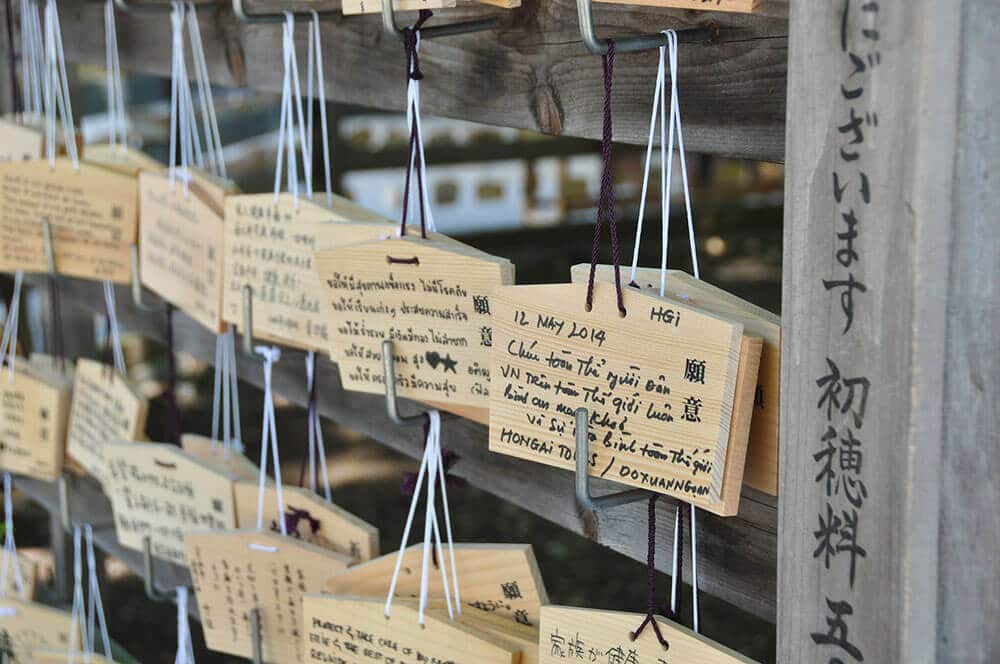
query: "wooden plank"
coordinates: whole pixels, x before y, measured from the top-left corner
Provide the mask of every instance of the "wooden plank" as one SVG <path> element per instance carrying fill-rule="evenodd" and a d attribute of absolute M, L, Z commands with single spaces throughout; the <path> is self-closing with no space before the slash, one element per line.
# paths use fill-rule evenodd
<path fill-rule="evenodd" d="M 773 498 L 744 487 L 738 517 L 721 518 L 705 513 L 699 515 L 699 589 L 773 622 L 775 616 L 776 504 Z M 459 419 L 450 419 L 442 426 L 442 444 L 460 457 L 450 473 L 578 534 L 585 531 L 574 500 L 573 473 L 536 464 L 527 467 L 519 460 L 488 452 L 486 427 Z M 417 460 L 422 456 L 424 440 L 419 427 L 400 428 L 387 418 L 383 396 L 344 391 L 335 365 L 321 357 L 316 371 L 322 388 L 319 397 L 320 413 Z M 646 542 L 634 535 L 647 529 L 647 507 L 644 503 L 618 507 L 601 515 L 596 541 L 636 560 L 646 561 Z M 299 405 L 306 404 L 304 357 L 288 350 L 274 370 L 275 393 Z M 174 322 L 176 347 L 207 363 L 215 362 L 215 338 L 179 311 Z M 102 311 L 104 299 L 100 285 L 78 280 L 63 281 L 64 317 L 82 311 Z M 162 325 L 147 313 L 136 310 L 128 298 L 119 298 L 118 315 L 121 326 L 147 337 L 162 340 Z M 240 378 L 258 386 L 264 385 L 260 362 L 240 361 Z M 674 502 L 666 498 L 658 501 L 658 524 L 669 531 L 673 528 Z M 594 493 L 605 493 L 621 486 L 597 478 L 592 481 Z M 658 569 L 669 573 L 669 556 L 658 556 Z M 403 413 L 418 412 L 418 405 L 402 400 Z M 689 556 L 684 556 L 685 576 L 690 579 Z M 28 280 L 44 287 L 44 280 Z"/>
<path fill-rule="evenodd" d="M 602 131 L 602 75 L 600 59 L 585 49 L 580 40 L 576 6 L 572 0 L 526 0 L 519 10 L 501 11 L 485 8 L 448 10 L 430 24 L 499 13 L 502 27 L 492 32 L 425 41 L 421 47 L 423 113 L 556 134 L 599 139 Z M 710 44 L 684 44 L 680 50 L 681 88 L 685 117 L 685 142 L 688 150 L 776 161 L 783 160 L 788 0 L 764 0 L 756 15 L 597 5 L 593 8 L 598 34 L 603 37 L 643 34 L 670 28 L 681 29 L 711 24 L 719 26 L 719 39 Z M 322 36 L 326 57 L 327 99 L 400 111 L 405 105 L 405 59 L 398 41 L 385 38 L 378 15 L 323 23 Z M 226 5 L 217 12 L 199 12 L 210 76 L 215 83 L 279 92 L 281 88 L 280 25 L 245 25 L 235 21 Z M 655 72 L 656 52 L 623 55 L 616 64 L 615 105 L 615 140 L 636 144 L 646 143 Z M 169 76 L 171 59 L 169 25 L 160 14 L 117 13 L 122 68 Z M 101 6 L 76 2 L 61 9 L 63 24 L 95 28 L 67 31 L 63 36 L 68 59 L 103 66 L 105 59 Z M 306 46 L 306 30 L 297 30 L 296 39 L 304 54 Z"/>
<path fill-rule="evenodd" d="M 38 603 L 5 599 L 0 601 L 0 635 L 5 644 L 9 644 L 15 664 L 27 664 L 35 661 L 34 656 L 35 649 L 68 648 L 72 639 L 77 645 L 81 643 L 76 622 L 70 613 Z"/>
<path fill-rule="evenodd" d="M 796 3 L 792 9 L 783 289 L 783 341 L 778 662 L 844 661 L 938 663 L 995 662 L 1000 656 L 998 563 L 993 553 L 1000 545 L 996 390 L 1000 376 L 1000 293 L 1000 238 L 995 221 L 999 198 L 994 176 L 1000 164 L 994 112 L 1000 100 L 1000 75 L 990 46 L 1000 24 L 997 2 L 919 0 L 908 3 Z M 825 461 L 831 445 L 839 457 L 828 472 Z M 850 290 L 850 276 L 865 287 Z"/>

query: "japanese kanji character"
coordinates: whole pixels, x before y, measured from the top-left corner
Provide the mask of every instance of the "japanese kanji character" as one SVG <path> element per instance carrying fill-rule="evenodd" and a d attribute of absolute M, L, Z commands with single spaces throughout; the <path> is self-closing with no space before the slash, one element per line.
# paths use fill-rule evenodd
<path fill-rule="evenodd" d="M 853 615 L 854 609 L 847 601 L 833 601 L 826 597 L 826 602 L 833 616 L 825 618 L 829 629 L 826 633 L 812 633 L 811 638 L 816 645 L 826 645 L 838 647 L 858 662 L 864 662 L 863 654 L 858 647 L 848 641 L 848 627 L 844 617 Z"/>
<path fill-rule="evenodd" d="M 701 400 L 690 395 L 685 401 L 684 406 L 684 412 L 682 416 L 682 419 L 689 422 L 701 422 L 700 414 L 700 410 L 703 404 Z"/>
<path fill-rule="evenodd" d="M 694 383 L 705 384 L 705 373 L 706 361 L 687 358 L 686 363 L 684 376 L 687 381 Z"/>

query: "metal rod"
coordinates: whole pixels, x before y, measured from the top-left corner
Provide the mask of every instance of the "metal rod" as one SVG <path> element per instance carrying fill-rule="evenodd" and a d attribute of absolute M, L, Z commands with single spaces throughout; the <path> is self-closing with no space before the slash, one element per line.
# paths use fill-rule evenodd
<path fill-rule="evenodd" d="M 232 0 L 232 7 L 235 17 L 240 21 L 245 23 L 256 24 L 279 23 L 285 21 L 285 12 L 273 13 L 250 13 L 246 11 L 243 0 Z M 320 20 L 331 20 L 340 18 L 343 15 L 339 12 L 330 10 L 328 11 L 315 11 Z M 311 19 L 313 15 L 313 11 L 297 11 L 291 12 L 295 18 L 304 18 Z"/>
<path fill-rule="evenodd" d="M 58 494 L 60 517 L 62 527 L 64 531 L 68 532 L 72 531 L 72 522 L 70 510 L 69 493 L 68 485 L 69 479 L 66 474 L 61 474 L 58 480 Z"/>
<path fill-rule="evenodd" d="M 261 636 L 260 613 L 258 608 L 255 607 L 250 610 L 249 616 L 252 647 L 252 660 L 254 664 L 263 664 Z"/>
<path fill-rule="evenodd" d="M 466 21 L 445 25 L 427 27 L 420 30 L 420 39 L 432 39 L 442 37 L 453 36 L 495 29 L 499 22 L 496 16 Z M 403 39 L 404 31 L 397 23 L 395 15 L 394 3 L 390 0 L 382 0 L 382 8 L 383 28 L 387 36 Z"/>
<path fill-rule="evenodd" d="M 389 419 L 398 425 L 403 426 L 411 425 L 424 422 L 425 413 L 409 416 L 400 416 L 397 400 L 396 377 L 394 368 L 393 341 L 385 340 L 382 344 L 386 404 L 386 411 Z"/>
<path fill-rule="evenodd" d="M 599 38 L 596 34 L 593 15 L 592 0 L 577 0 L 577 6 L 581 37 L 588 50 L 595 54 L 602 55 L 608 53 L 608 40 Z M 667 41 L 663 33 L 631 37 L 614 38 L 616 53 L 631 52 L 654 49 L 666 45 Z M 714 23 L 701 27 L 676 30 L 679 43 L 709 43 L 717 40 L 720 32 L 718 25 Z"/>
<path fill-rule="evenodd" d="M 130 248 L 131 270 L 131 296 L 135 307 L 143 311 L 158 311 L 164 309 L 163 305 L 148 304 L 143 301 L 143 296 L 140 272 L 139 255 L 139 249 L 138 244 L 133 243 Z"/>
<path fill-rule="evenodd" d="M 245 354 L 250 355 L 254 355 L 253 340 L 252 292 L 251 285 L 244 285 L 242 292 L 243 296 L 243 318 L 242 343 L 242 348 Z"/>
<path fill-rule="evenodd" d="M 589 454 L 589 410 L 582 407 L 575 410 L 576 476 L 576 499 L 579 507 L 584 511 L 594 516 L 599 509 L 613 507 L 643 500 L 649 496 L 649 492 L 641 489 L 633 489 L 597 497 L 593 496 L 590 491 Z"/>
<path fill-rule="evenodd" d="M 151 536 L 147 535 L 143 537 L 143 552 L 144 588 L 146 596 L 150 601 L 157 602 L 165 602 L 172 601 L 174 597 L 173 593 L 164 594 L 159 592 L 155 585 L 154 566 L 154 559 L 152 554 L 151 541 Z"/>

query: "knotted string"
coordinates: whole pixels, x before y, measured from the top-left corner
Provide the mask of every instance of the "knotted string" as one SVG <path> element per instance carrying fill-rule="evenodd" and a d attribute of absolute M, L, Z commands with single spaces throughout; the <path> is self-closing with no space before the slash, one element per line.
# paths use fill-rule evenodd
<path fill-rule="evenodd" d="M 79 162 L 66 67 L 57 6 L 55 0 L 47 0 L 45 8 L 45 56 L 44 101 L 46 119 L 46 137 L 47 155 L 51 166 L 55 168 L 56 152 L 56 116 L 60 118 L 66 150 L 71 160 L 74 170 L 79 170 Z"/>
<path fill-rule="evenodd" d="M 14 285 L 11 298 L 7 308 L 7 313 L 4 325 L 2 337 L 0 337 L 0 366 L 5 360 L 8 365 L 8 379 L 10 383 L 14 381 L 19 322 L 20 300 L 23 281 L 23 272 L 19 271 L 15 274 Z"/>
<path fill-rule="evenodd" d="M 173 316 L 175 308 L 169 301 L 165 307 L 165 331 L 167 358 L 167 385 L 162 397 L 166 407 L 165 414 L 164 429 L 169 441 L 179 445 L 182 428 L 180 411 L 177 403 L 176 394 L 177 373 L 176 369 L 175 346 Z"/>
<path fill-rule="evenodd" d="M 175 657 L 174 664 L 194 664 L 195 662 L 188 618 L 188 589 L 183 586 L 176 587 L 177 607 L 177 647 Z"/>
<path fill-rule="evenodd" d="M 212 440 L 213 450 L 220 440 L 223 445 L 224 457 L 228 459 L 232 450 L 242 454 L 243 447 L 239 411 L 238 376 L 236 362 L 235 339 L 234 329 L 231 327 L 225 332 L 216 336 L 215 368 L 213 396 Z M 220 415 L 221 417 L 222 438 L 220 439 Z"/>
<path fill-rule="evenodd" d="M 604 96 L 602 150 L 603 166 L 600 197 L 597 212 L 592 250 L 592 257 L 586 297 L 586 311 L 592 310 L 593 295 L 600 244 L 600 238 L 603 219 L 607 215 L 611 242 L 618 310 L 623 317 L 626 313 L 621 283 L 619 249 L 615 210 L 615 197 L 613 181 L 612 154 L 612 88 L 614 64 L 616 48 L 613 40 L 608 40 L 608 52 L 602 57 L 604 88 Z"/>
<path fill-rule="evenodd" d="M 105 29 L 108 130 L 109 143 L 113 149 L 122 151 L 128 146 L 127 129 L 127 121 L 125 109 L 123 85 L 120 68 L 114 8 L 113 0 L 106 0 L 104 17 Z"/>
<path fill-rule="evenodd" d="M 4 523 L 5 527 L 4 548 L 2 566 L 0 570 L 0 600 L 7 597 L 8 570 L 12 565 L 16 589 L 22 602 L 28 600 L 27 594 L 20 567 L 14 535 L 11 477 L 9 473 L 3 473 L 3 496 L 5 516 Z"/>
<path fill-rule="evenodd" d="M 389 618 L 401 568 L 421 491 L 426 476 L 427 485 L 420 595 L 418 615 L 418 623 L 423 625 L 427 602 L 429 571 L 432 547 L 441 563 L 439 567 L 449 616 L 453 619 L 456 612 L 461 614 L 461 605 L 446 485 L 441 467 L 440 429 L 441 425 L 440 412 L 433 410 L 428 412 L 428 432 L 414 493 L 410 506 L 385 606 L 385 617 Z M 442 509 L 444 514 L 446 535 L 450 555 L 451 577 L 451 586 L 454 590 L 454 602 L 451 594 L 448 575 L 442 553 L 441 538 L 436 507 L 436 492 L 439 487 L 441 492 Z"/>
<path fill-rule="evenodd" d="M 423 77 L 419 61 L 420 31 L 424 24 L 434 14 L 429 10 L 421 10 L 415 24 L 404 29 L 403 34 L 404 49 L 407 61 L 407 123 L 410 133 L 408 151 L 407 169 L 404 182 L 402 215 L 399 236 L 405 236 L 409 213 L 411 193 L 411 180 L 414 173 L 417 181 L 417 195 L 419 203 L 421 219 L 421 237 L 426 238 L 427 231 L 436 231 L 436 227 L 431 209 L 426 179 L 426 167 L 420 110 L 420 82 Z"/>
<path fill-rule="evenodd" d="M 266 484 L 268 460 L 267 454 L 270 446 L 274 467 L 279 528 L 282 535 L 288 535 L 284 515 L 284 506 L 275 419 L 275 413 L 272 386 L 272 377 L 273 365 L 280 359 L 281 351 L 277 346 L 261 346 L 255 348 L 256 353 L 262 357 L 265 388 L 264 399 L 260 465 L 257 516 L 257 530 L 263 530 L 264 491 Z"/>
<path fill-rule="evenodd" d="M 647 612 L 644 619 L 637 629 L 630 633 L 630 639 L 634 642 L 649 624 L 655 633 L 660 644 L 667 648 L 669 644 L 664 637 L 655 618 L 657 611 L 655 596 L 655 558 L 656 536 L 656 513 L 655 508 L 658 495 L 652 495 L 648 502 L 648 541 L 647 564 Z"/>
<path fill-rule="evenodd" d="M 299 482 L 300 486 L 305 486 L 306 461 L 308 461 L 309 487 L 313 493 L 317 493 L 317 474 L 322 486 L 324 496 L 328 502 L 332 502 L 332 497 L 326 461 L 326 455 L 321 423 L 318 407 L 316 369 L 317 357 L 315 352 L 311 351 L 307 354 L 306 361 L 307 389 L 308 396 L 307 417 L 308 434 L 307 439 L 308 449 L 301 466 Z M 319 466 L 317 469 L 317 456 Z"/>
<path fill-rule="evenodd" d="M 287 162 L 287 189 L 292 195 L 297 210 L 299 199 L 296 150 L 296 139 L 301 149 L 307 199 L 312 197 L 312 161 L 311 149 L 305 135 L 305 118 L 302 104 L 294 36 L 294 13 L 286 12 L 282 35 L 282 42 L 284 71 L 279 128 L 279 140 L 275 170 L 274 193 L 276 203 L 281 190 L 282 168 L 282 152 Z"/>

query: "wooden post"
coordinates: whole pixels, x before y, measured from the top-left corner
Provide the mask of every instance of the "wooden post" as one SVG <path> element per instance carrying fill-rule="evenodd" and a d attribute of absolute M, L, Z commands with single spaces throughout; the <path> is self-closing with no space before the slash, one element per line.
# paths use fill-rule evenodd
<path fill-rule="evenodd" d="M 949 0 L 801 2 L 792 3 L 790 27 L 783 323 L 783 380 L 778 589 L 778 661 L 783 663 L 1000 662 L 1000 562 L 1000 433 L 996 396 L 1000 387 L 1000 196 L 997 182 L 1000 165 L 1000 74 L 992 44 L 1000 27 L 1000 3 L 995 0 Z"/>

